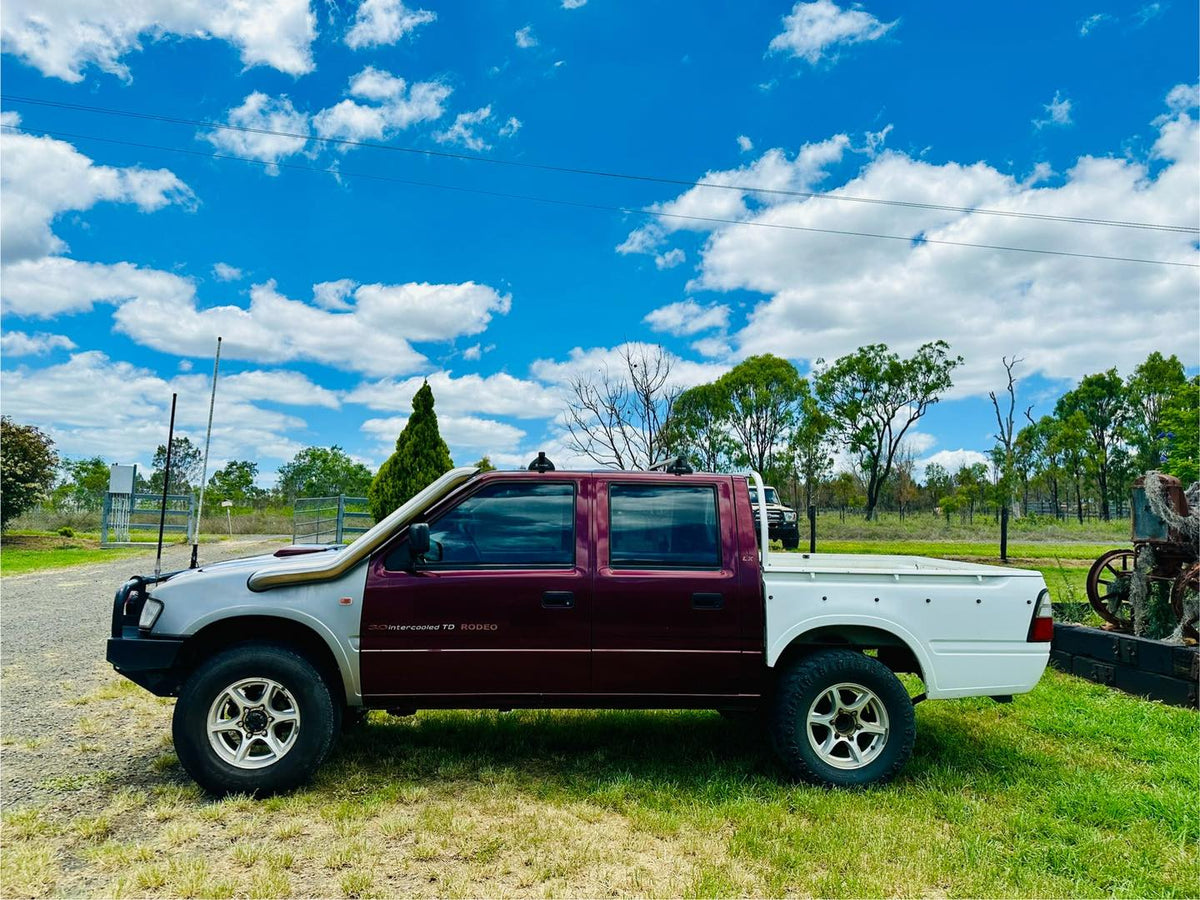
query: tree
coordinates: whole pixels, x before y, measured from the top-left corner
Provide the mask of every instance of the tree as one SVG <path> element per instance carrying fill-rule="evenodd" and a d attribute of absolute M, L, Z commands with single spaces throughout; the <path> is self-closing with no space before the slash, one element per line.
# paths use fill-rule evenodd
<path fill-rule="evenodd" d="M 1082 413 L 1074 412 L 1064 419 L 1054 420 L 1047 442 L 1047 453 L 1060 460 L 1061 469 L 1071 480 L 1074 487 L 1078 523 L 1083 524 L 1082 483 L 1087 470 L 1088 448 L 1088 424 Z"/>
<path fill-rule="evenodd" d="M 426 381 L 413 397 L 411 415 L 397 438 L 395 451 L 385 462 L 370 484 L 368 498 L 371 511 L 377 522 L 381 520 L 453 467 L 449 449 L 439 432 L 432 389 Z"/>
<path fill-rule="evenodd" d="M 949 493 L 953 491 L 953 479 L 943 465 L 932 463 L 925 466 L 925 489 L 935 500 Z"/>
<path fill-rule="evenodd" d="M 607 364 L 593 376 L 579 376 L 570 381 L 565 422 L 569 447 L 603 466 L 621 469 L 645 469 L 667 458 L 670 452 L 665 430 L 680 392 L 671 379 L 673 357 L 660 345 L 626 344 L 618 350 L 619 361 L 615 371 Z"/>
<path fill-rule="evenodd" d="M 187 437 L 174 437 L 172 441 L 170 479 L 168 489 L 168 494 L 184 494 L 191 490 L 194 482 L 199 476 L 202 464 L 202 450 Z M 160 493 L 163 487 L 163 472 L 166 462 L 166 444 L 157 446 L 152 464 L 153 470 L 149 483 L 150 491 Z"/>
<path fill-rule="evenodd" d="M 727 468 L 736 450 L 736 445 L 728 433 L 728 420 L 731 409 L 726 394 L 714 383 L 695 386 L 682 392 L 673 405 L 671 415 L 663 434 L 663 440 L 671 455 L 684 455 L 701 471 L 718 472 Z"/>
<path fill-rule="evenodd" d="M 488 455 L 484 455 L 481 459 L 474 464 L 481 472 L 486 472 L 495 471 L 496 467 L 492 463 Z"/>
<path fill-rule="evenodd" d="M 47 495 L 53 483 L 58 463 L 53 440 L 34 426 L 17 424 L 10 417 L 4 416 L 0 418 L 0 530 L 4 530 L 13 519 L 39 502 Z"/>
<path fill-rule="evenodd" d="M 342 495 L 361 496 L 366 494 L 371 483 L 371 472 L 364 464 L 352 460 L 340 446 L 334 445 L 328 448 L 311 446 L 299 451 L 293 459 L 279 468 L 276 490 L 290 503 L 294 503 L 297 497 L 318 497 Z"/>
<path fill-rule="evenodd" d="M 263 495 L 263 490 L 254 484 L 258 473 L 258 465 L 252 461 L 242 460 L 231 460 L 211 476 L 206 487 L 205 499 L 217 505 L 226 500 L 237 503 L 250 501 Z"/>
<path fill-rule="evenodd" d="M 798 415 L 789 438 L 786 452 L 796 478 L 805 485 L 805 507 L 814 506 L 817 487 L 821 480 L 831 472 L 834 464 L 833 449 L 831 445 L 832 420 L 821 408 L 807 388 L 807 383 L 797 406 Z"/>
<path fill-rule="evenodd" d="M 1156 350 L 1130 375 L 1126 383 L 1128 410 L 1126 433 L 1137 451 L 1136 466 L 1142 472 L 1157 468 L 1163 463 L 1167 452 L 1163 418 L 1164 412 L 1177 394 L 1185 389 L 1188 383 L 1183 365 L 1175 355 L 1165 358 Z"/>
<path fill-rule="evenodd" d="M 852 473 L 843 471 L 834 478 L 831 484 L 831 490 L 833 499 L 841 511 L 841 517 L 844 521 L 846 509 L 854 504 L 863 496 L 858 481 Z"/>
<path fill-rule="evenodd" d="M 1194 376 L 1171 398 L 1162 411 L 1162 426 L 1164 430 L 1166 462 L 1161 466 L 1164 471 L 1181 479 L 1185 486 L 1200 479 L 1200 376 Z"/>
<path fill-rule="evenodd" d="M 913 449 L 907 443 L 898 450 L 894 466 L 896 475 L 895 496 L 901 521 L 904 520 L 908 506 L 917 499 L 919 493 L 914 478 L 914 472 L 916 459 Z"/>
<path fill-rule="evenodd" d="M 63 483 L 54 490 L 55 503 L 65 503 L 76 509 L 94 511 L 102 508 L 110 479 L 110 466 L 101 456 L 74 460 L 66 459 L 61 462 L 61 468 L 64 473 Z"/>
<path fill-rule="evenodd" d="M 922 345 L 911 358 L 902 359 L 883 344 L 869 345 L 840 358 L 821 372 L 817 380 L 817 396 L 834 421 L 844 444 L 857 458 L 867 479 L 866 518 L 872 519 L 882 489 L 891 471 L 895 455 L 907 432 L 952 385 L 951 372 L 962 363 L 962 357 L 950 357 L 947 342 L 937 341 Z"/>
<path fill-rule="evenodd" d="M 1078 412 L 1085 422 L 1089 441 L 1087 465 L 1095 473 L 1100 497 L 1102 519 L 1110 520 L 1109 491 L 1109 477 L 1113 451 L 1120 439 L 1127 414 L 1127 397 L 1124 384 L 1114 367 L 1106 372 L 1085 376 L 1077 387 L 1058 400 L 1055 411 L 1059 419 L 1065 419 Z"/>
<path fill-rule="evenodd" d="M 1000 561 L 1007 561 L 1007 550 L 1010 508 L 1012 501 L 1013 485 L 1016 477 L 1015 466 L 1015 416 L 1016 402 L 1014 369 L 1022 360 L 1014 356 L 1011 360 L 1002 356 L 1002 361 L 1007 377 L 1007 410 L 1002 414 L 1001 403 L 993 390 L 988 393 L 993 406 L 998 428 L 994 436 L 996 443 L 993 458 L 997 465 L 999 476 L 996 484 L 1000 519 Z"/>
<path fill-rule="evenodd" d="M 765 473 L 773 468 L 774 458 L 796 421 L 798 414 L 797 405 L 808 390 L 807 383 L 790 362 L 769 353 L 746 359 L 717 380 L 715 387 L 726 399 L 728 421 L 738 445 L 738 461 L 761 473 Z"/>

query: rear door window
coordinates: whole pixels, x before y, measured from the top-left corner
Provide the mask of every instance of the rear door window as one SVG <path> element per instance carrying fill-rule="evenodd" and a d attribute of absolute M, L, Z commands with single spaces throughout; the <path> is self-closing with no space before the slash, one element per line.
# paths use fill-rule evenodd
<path fill-rule="evenodd" d="M 719 569 L 721 562 L 716 490 L 714 485 L 614 484 L 609 485 L 610 564 L 613 568 L 658 569 Z"/>

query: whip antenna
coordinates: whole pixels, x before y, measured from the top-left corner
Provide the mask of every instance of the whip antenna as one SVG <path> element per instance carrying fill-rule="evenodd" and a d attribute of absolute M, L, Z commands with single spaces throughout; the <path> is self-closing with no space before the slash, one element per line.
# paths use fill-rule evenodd
<path fill-rule="evenodd" d="M 198 548 L 203 509 L 212 426 L 222 338 L 218 336 L 211 387 L 210 404 L 204 451 L 198 509 L 193 537 L 193 542 L 191 551 L 190 568 L 196 568 L 198 564 Z"/>
<path fill-rule="evenodd" d="M 177 394 L 173 392 L 172 396 L 168 438 L 164 468 L 157 550 L 154 575 L 157 580 L 161 574 L 161 562 L 166 513 L 173 440 L 173 433 L 175 418 Z"/>

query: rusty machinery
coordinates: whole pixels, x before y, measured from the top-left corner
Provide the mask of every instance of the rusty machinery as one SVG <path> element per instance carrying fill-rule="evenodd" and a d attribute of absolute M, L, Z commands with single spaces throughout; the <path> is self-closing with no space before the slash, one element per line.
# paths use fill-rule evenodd
<path fill-rule="evenodd" d="M 1195 641 L 1197 637 L 1197 595 L 1200 590 L 1200 555 L 1197 544 L 1198 512 L 1194 488 L 1186 494 L 1180 481 L 1172 476 L 1151 473 L 1134 481 L 1132 492 L 1132 549 L 1114 549 L 1100 556 L 1090 568 L 1087 578 L 1087 594 L 1090 603 L 1100 617 L 1114 629 L 1131 633 L 1135 631 L 1139 591 L 1143 599 L 1148 596 L 1154 583 L 1169 583 L 1171 605 L 1179 624 L 1178 636 Z M 1188 493 L 1193 495 L 1190 509 Z"/>

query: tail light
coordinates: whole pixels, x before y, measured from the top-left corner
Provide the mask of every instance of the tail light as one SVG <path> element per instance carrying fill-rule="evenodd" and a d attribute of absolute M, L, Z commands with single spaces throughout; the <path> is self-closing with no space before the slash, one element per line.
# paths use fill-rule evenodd
<path fill-rule="evenodd" d="M 1027 638 L 1027 642 L 1051 642 L 1053 635 L 1053 610 L 1049 590 L 1043 588 L 1037 599 Z"/>

